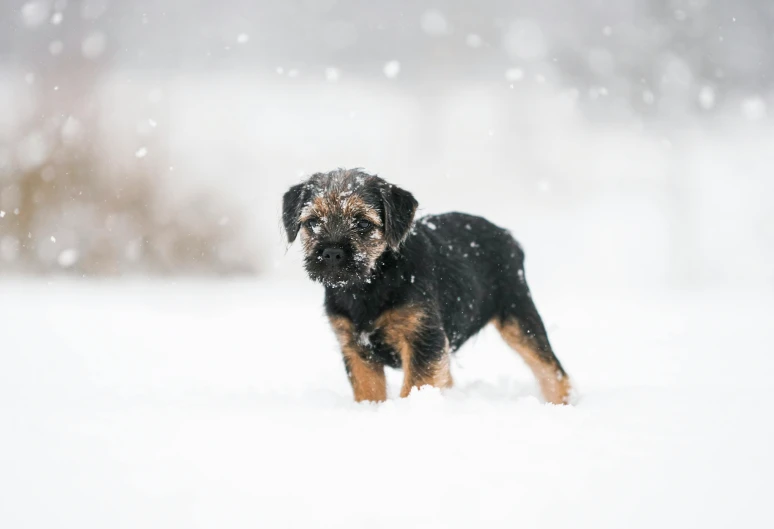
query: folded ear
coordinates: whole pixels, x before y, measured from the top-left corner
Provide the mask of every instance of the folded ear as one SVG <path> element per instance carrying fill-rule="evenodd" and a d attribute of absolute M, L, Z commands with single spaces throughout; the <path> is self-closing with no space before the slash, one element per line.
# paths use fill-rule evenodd
<path fill-rule="evenodd" d="M 306 201 L 307 191 L 304 184 L 298 184 L 291 187 L 283 196 L 283 210 L 282 217 L 285 230 L 288 238 L 288 242 L 292 243 L 296 238 L 300 228 L 300 218 L 302 210 Z"/>
<path fill-rule="evenodd" d="M 400 245 L 407 237 L 414 218 L 418 203 L 411 193 L 396 186 L 388 184 L 381 189 L 384 214 L 384 224 L 385 240 L 392 249 L 397 251 Z"/>

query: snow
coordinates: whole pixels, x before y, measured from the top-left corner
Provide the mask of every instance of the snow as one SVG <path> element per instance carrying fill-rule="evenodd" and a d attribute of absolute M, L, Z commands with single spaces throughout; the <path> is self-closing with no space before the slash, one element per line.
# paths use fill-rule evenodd
<path fill-rule="evenodd" d="M 535 292 L 558 354 L 580 391 L 580 402 L 568 408 L 542 404 L 536 384 L 523 364 L 490 329 L 461 349 L 452 364 L 455 388 L 444 393 L 425 389 L 403 400 L 393 398 L 401 380 L 397 371 L 387 373 L 393 399 L 380 405 L 353 403 L 336 342 L 321 310 L 321 289 L 310 282 L 127 283 L 2 282 L 4 365 L 0 373 L 1 446 L 0 517 L 3 527 L 338 527 L 535 527 L 618 528 L 755 526 L 768 517 L 769 479 L 774 466 L 769 369 L 773 367 L 770 300 L 761 294 L 645 292 Z"/>
<path fill-rule="evenodd" d="M 64 48 L 63 42 L 56 40 L 50 43 L 48 47 L 49 51 L 52 56 L 57 56 L 61 54 Z"/>
<path fill-rule="evenodd" d="M 525 60 L 536 60 L 541 59 L 546 55 L 548 46 L 543 32 L 540 26 L 535 20 L 527 19 L 521 19 L 513 21 L 504 32 L 502 45 L 505 51 L 510 55 L 517 58 Z"/>
<path fill-rule="evenodd" d="M 512 82 L 522 80 L 524 76 L 524 71 L 519 68 L 510 68 L 506 70 L 505 75 L 505 79 Z"/>
<path fill-rule="evenodd" d="M 25 26 L 29 28 L 33 28 L 41 25 L 47 20 L 50 8 L 48 2 L 43 0 L 37 0 L 25 3 L 21 9 L 22 20 Z"/>
<path fill-rule="evenodd" d="M 74 116 L 68 116 L 61 128 L 61 136 L 63 140 L 68 143 L 74 143 L 82 139 L 83 131 L 83 126 Z"/>
<path fill-rule="evenodd" d="M 6 262 L 14 262 L 18 256 L 20 244 L 17 238 L 7 235 L 0 238 L 0 259 Z"/>
<path fill-rule="evenodd" d="M 81 46 L 81 50 L 84 57 L 92 60 L 97 59 L 104 53 L 106 46 L 106 35 L 103 33 L 98 31 L 88 34 L 83 40 Z"/>
<path fill-rule="evenodd" d="M 155 88 L 150 90 L 148 94 L 148 101 L 153 104 L 158 104 L 163 100 L 164 96 L 163 90 L 159 88 Z"/>
<path fill-rule="evenodd" d="M 106 11 L 108 7 L 108 0 L 83 0 L 81 3 L 81 17 L 85 20 L 96 20 L 102 16 Z M 143 18 L 147 18 L 147 15 L 143 13 Z"/>
<path fill-rule="evenodd" d="M 474 48 L 479 48 L 484 43 L 480 35 L 473 33 L 471 33 L 466 36 L 466 43 L 469 47 Z"/>
<path fill-rule="evenodd" d="M 714 89 L 710 86 L 703 86 L 699 92 L 699 102 L 702 108 L 706 110 L 712 109 L 715 105 L 715 101 L 716 97 Z"/>
<path fill-rule="evenodd" d="M 19 143 L 17 147 L 17 156 L 20 166 L 24 169 L 31 169 L 39 166 L 45 162 L 49 155 L 52 147 L 49 142 L 43 134 L 39 132 L 32 132 L 22 140 Z"/>
<path fill-rule="evenodd" d="M 79 257 L 79 253 L 77 249 L 72 248 L 68 248 L 60 252 L 57 258 L 57 263 L 63 268 L 68 268 L 72 266 L 77 262 Z"/>
<path fill-rule="evenodd" d="M 750 121 L 759 121 L 765 118 L 767 113 L 766 102 L 761 97 L 756 96 L 745 99 L 742 103 L 741 108 L 743 116 Z"/>
<path fill-rule="evenodd" d="M 396 78 L 400 71 L 401 66 L 399 61 L 393 60 L 386 63 L 383 68 L 384 75 L 390 79 Z"/>
<path fill-rule="evenodd" d="M 148 149 L 145 147 L 140 147 L 135 153 L 135 157 L 138 158 L 142 158 L 146 157 L 148 153 Z"/>
<path fill-rule="evenodd" d="M 420 25 L 424 33 L 431 36 L 442 36 L 451 33 L 451 29 L 448 20 L 442 12 L 431 9 L 423 13 L 420 18 Z"/>
<path fill-rule="evenodd" d="M 337 68 L 331 67 L 325 68 L 325 77 L 328 82 L 336 82 L 340 79 L 341 75 L 341 71 Z"/>

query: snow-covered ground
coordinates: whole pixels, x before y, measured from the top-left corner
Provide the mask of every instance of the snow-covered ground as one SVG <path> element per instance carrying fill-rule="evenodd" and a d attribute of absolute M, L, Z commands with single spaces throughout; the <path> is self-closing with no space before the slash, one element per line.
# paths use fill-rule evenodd
<path fill-rule="evenodd" d="M 90 528 L 397 527 L 559 527 L 563 528 L 756 527 L 768 521 L 774 465 L 771 403 L 774 331 L 770 295 L 730 293 L 572 293 L 537 290 L 535 295 L 558 354 L 580 390 L 580 402 L 569 408 L 543 404 L 530 373 L 491 331 L 486 331 L 461 350 L 452 368 L 457 387 L 443 394 L 430 389 L 379 405 L 353 403 L 339 354 L 321 309 L 321 291 L 310 283 L 288 282 L 58 283 L 0 283 L 0 326 L 2 353 L 0 388 L 0 527 L 11 529 L 67 527 Z M 400 374 L 390 373 L 393 393 Z"/>

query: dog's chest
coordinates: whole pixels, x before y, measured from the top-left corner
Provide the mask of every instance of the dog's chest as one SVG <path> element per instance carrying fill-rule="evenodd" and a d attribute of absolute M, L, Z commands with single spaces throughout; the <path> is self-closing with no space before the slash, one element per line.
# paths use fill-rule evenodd
<path fill-rule="evenodd" d="M 366 360 L 396 368 L 401 367 L 401 360 L 397 351 L 389 344 L 384 340 L 384 333 L 382 329 L 377 327 L 366 327 L 356 332 L 355 338 Z"/>

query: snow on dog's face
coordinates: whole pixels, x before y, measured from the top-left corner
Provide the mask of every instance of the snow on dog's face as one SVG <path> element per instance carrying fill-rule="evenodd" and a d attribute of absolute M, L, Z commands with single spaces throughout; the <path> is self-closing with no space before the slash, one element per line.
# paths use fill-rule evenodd
<path fill-rule="evenodd" d="M 330 287 L 341 287 L 370 281 L 381 256 L 387 251 L 399 251 L 400 245 L 408 234 L 417 204 L 411 193 L 389 184 L 379 177 L 357 170 L 340 170 L 314 174 L 305 182 L 292 187 L 285 193 L 283 201 L 283 222 L 291 244 L 300 231 L 305 255 L 305 267 L 311 279 Z"/>

